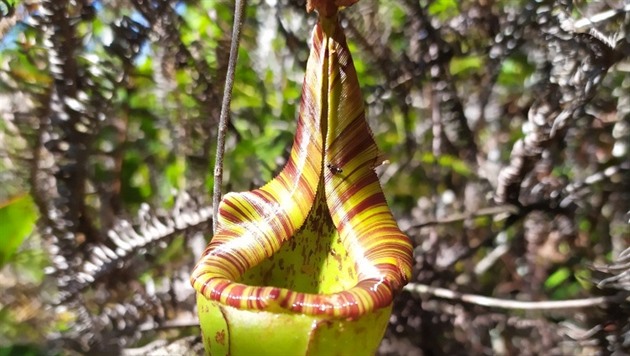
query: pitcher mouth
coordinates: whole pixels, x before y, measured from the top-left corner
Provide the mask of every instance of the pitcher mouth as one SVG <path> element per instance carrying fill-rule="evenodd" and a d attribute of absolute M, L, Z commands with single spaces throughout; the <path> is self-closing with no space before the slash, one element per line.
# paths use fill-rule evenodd
<path fill-rule="evenodd" d="M 353 319 L 391 304 L 394 296 L 406 282 L 405 274 L 400 267 L 392 264 L 374 264 L 362 251 L 357 241 L 342 241 L 324 202 L 316 197 L 313 207 L 301 229 L 291 238 L 283 242 L 276 252 L 256 265 L 246 269 L 238 275 L 233 275 L 229 269 L 218 267 L 238 264 L 233 248 L 246 246 L 238 242 L 225 244 L 208 250 L 193 272 L 192 282 L 196 290 L 207 299 L 240 309 L 304 314 Z"/>
<path fill-rule="evenodd" d="M 406 281 L 401 286 L 394 286 L 392 282 L 385 277 L 360 279 L 355 285 L 348 289 L 329 294 L 322 293 L 318 294 L 297 291 L 285 288 L 273 286 L 259 286 L 240 283 L 218 275 L 211 277 L 206 274 L 193 277 L 192 281 L 195 288 L 204 298 L 239 309 L 278 312 L 297 313 L 316 316 L 318 315 L 354 319 L 371 312 L 390 305 L 396 292 L 400 290 Z"/>

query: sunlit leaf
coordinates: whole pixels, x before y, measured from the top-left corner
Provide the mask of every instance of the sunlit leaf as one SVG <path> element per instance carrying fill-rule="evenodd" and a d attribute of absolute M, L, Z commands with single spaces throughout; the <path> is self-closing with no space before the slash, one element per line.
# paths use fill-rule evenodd
<path fill-rule="evenodd" d="M 429 14 L 436 16 L 441 19 L 447 19 L 456 16 L 459 12 L 458 6 L 458 2 L 454 0 L 436 0 L 431 2 L 429 6 Z"/>
<path fill-rule="evenodd" d="M 524 58 L 515 57 L 513 58 L 508 58 L 502 62 L 500 71 L 498 79 L 498 83 L 510 87 L 522 87 L 525 80 L 533 71 L 530 65 L 529 66 Z"/>
<path fill-rule="evenodd" d="M 474 56 L 470 55 L 463 57 L 453 57 L 450 63 L 450 70 L 451 74 L 456 75 L 461 74 L 465 74 L 479 70 L 483 64 L 483 58 L 480 56 Z"/>
<path fill-rule="evenodd" d="M 547 279 L 544 284 L 546 288 L 550 289 L 553 288 L 557 287 L 564 282 L 571 276 L 571 272 L 568 268 L 564 267 L 560 268 L 547 278 Z"/>
<path fill-rule="evenodd" d="M 31 234 L 34 228 L 37 217 L 36 208 L 30 195 L 22 195 L 0 205 L 0 267 L 3 266 L 16 251 L 27 236 Z"/>

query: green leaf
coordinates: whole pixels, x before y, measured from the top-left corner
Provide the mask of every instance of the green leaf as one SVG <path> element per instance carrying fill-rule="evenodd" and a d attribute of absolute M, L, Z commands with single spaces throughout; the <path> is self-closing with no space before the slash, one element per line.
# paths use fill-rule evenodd
<path fill-rule="evenodd" d="M 544 284 L 546 288 L 551 289 L 557 287 L 570 277 L 572 273 L 571 272 L 568 268 L 564 267 L 562 267 L 556 271 L 550 276 L 547 279 Z"/>
<path fill-rule="evenodd" d="M 24 194 L 8 201 L 0 205 L 0 268 L 4 265 L 16 251 L 22 243 L 26 237 L 30 235 L 34 228 L 37 217 L 37 213 L 36 208 L 32 199 L 29 194 Z"/>
<path fill-rule="evenodd" d="M 501 69 L 497 80 L 500 85 L 511 87 L 522 87 L 527 77 L 532 74 L 533 68 L 526 62 L 526 58 L 514 57 L 510 57 L 503 61 L 501 65 Z"/>
<path fill-rule="evenodd" d="M 10 345 L 12 346 L 0 347 L 0 356 L 30 356 L 47 355 L 35 345 Z"/>
<path fill-rule="evenodd" d="M 483 58 L 480 56 L 468 56 L 464 57 L 453 57 L 450 63 L 450 71 L 452 75 L 459 75 L 457 74 L 469 75 L 474 72 L 478 70 L 482 67 L 483 63 Z"/>
<path fill-rule="evenodd" d="M 436 0 L 429 5 L 429 14 L 437 17 L 442 20 L 448 19 L 458 15 L 459 14 L 459 10 L 457 5 L 457 1 L 453 0 Z"/>

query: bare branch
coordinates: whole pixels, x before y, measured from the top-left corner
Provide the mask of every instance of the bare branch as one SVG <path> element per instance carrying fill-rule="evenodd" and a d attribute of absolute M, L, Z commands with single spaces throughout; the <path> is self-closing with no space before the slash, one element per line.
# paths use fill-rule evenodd
<path fill-rule="evenodd" d="M 169 343 L 164 340 L 157 340 L 142 347 L 134 348 L 127 348 L 122 351 L 122 355 L 127 356 L 152 355 L 180 355 L 189 354 L 194 355 L 199 354 L 203 354 L 203 344 L 200 336 L 188 336 Z"/>
<path fill-rule="evenodd" d="M 429 226 L 438 225 L 443 225 L 466 220 L 479 217 L 486 216 L 496 215 L 501 214 L 517 214 L 519 210 L 517 206 L 506 204 L 508 205 L 501 205 L 484 208 L 478 210 L 474 212 L 469 212 L 459 213 L 453 214 L 444 218 L 422 222 L 411 226 L 411 228 L 421 228 Z"/>
<path fill-rule="evenodd" d="M 509 300 L 483 296 L 479 295 L 461 293 L 448 289 L 419 284 L 409 284 L 403 289 L 409 292 L 416 294 L 429 294 L 439 298 L 448 299 L 481 306 L 504 309 L 539 310 L 571 309 L 603 306 L 609 304 L 621 302 L 628 297 L 628 293 L 624 292 L 611 296 L 607 296 L 581 299 L 552 301 L 527 301 Z"/>
<path fill-rule="evenodd" d="M 142 332 L 158 330 L 172 329 L 192 327 L 200 327 L 200 322 L 198 318 L 184 318 L 178 319 L 168 320 L 164 322 L 160 323 L 147 323 L 139 326 L 139 330 Z"/>

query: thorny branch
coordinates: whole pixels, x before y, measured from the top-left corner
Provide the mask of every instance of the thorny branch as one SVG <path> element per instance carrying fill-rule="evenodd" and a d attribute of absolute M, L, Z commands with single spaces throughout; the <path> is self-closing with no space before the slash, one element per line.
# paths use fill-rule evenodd
<path fill-rule="evenodd" d="M 612 9 L 587 17 L 578 20 L 572 21 L 571 29 L 576 32 L 585 32 L 593 27 L 610 20 L 614 17 L 622 14 L 630 12 L 630 4 L 626 4 L 624 7 L 617 9 Z"/>
<path fill-rule="evenodd" d="M 620 54 L 597 38 L 589 34 L 577 34 L 568 40 L 557 39 L 551 49 L 560 52 L 573 52 L 574 56 L 568 56 L 562 61 L 558 61 L 552 69 L 552 83 L 530 108 L 528 115 L 528 119 L 531 129 L 524 138 L 519 140 L 514 144 L 510 159 L 510 164 L 502 169 L 499 176 L 495 199 L 499 203 L 510 203 L 518 205 L 522 204 L 520 197 L 521 184 L 526 175 L 532 170 L 546 149 L 559 138 L 563 136 L 566 129 L 575 118 L 583 115 L 584 107 L 593 96 L 607 71 L 611 66 L 622 58 Z"/>

